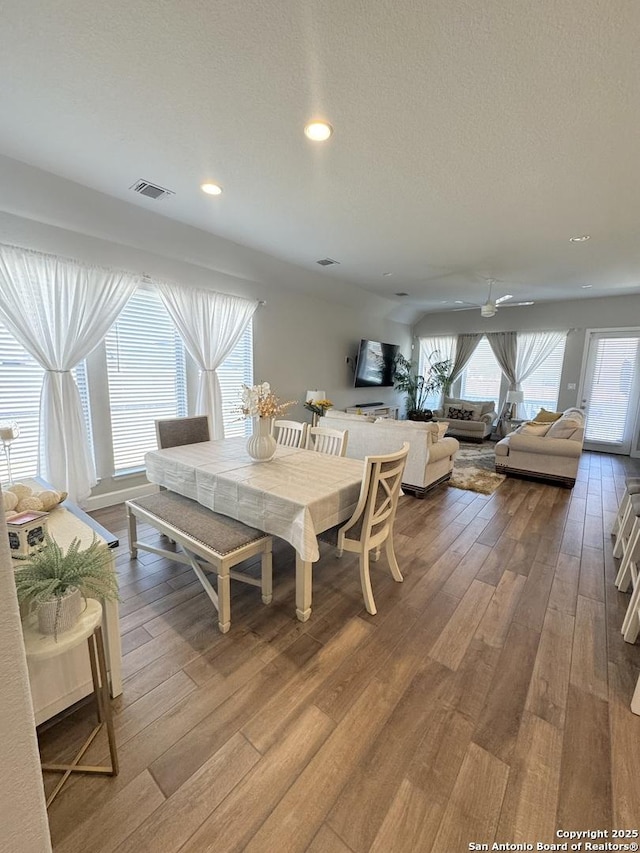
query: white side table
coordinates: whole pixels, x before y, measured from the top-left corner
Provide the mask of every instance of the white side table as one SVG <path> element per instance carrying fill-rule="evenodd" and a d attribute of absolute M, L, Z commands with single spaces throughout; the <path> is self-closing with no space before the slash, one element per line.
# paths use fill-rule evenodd
<path fill-rule="evenodd" d="M 49 660 L 63 654 L 87 641 L 98 723 L 76 755 L 71 764 L 42 764 L 43 771 L 63 772 L 62 778 L 49 796 L 46 803 L 48 808 L 73 772 L 109 775 L 114 776 L 118 774 L 118 758 L 112 718 L 102 627 L 102 605 L 94 599 L 88 599 L 86 608 L 74 628 L 59 635 L 57 641 L 53 637 L 40 634 L 37 628 L 37 617 L 33 616 L 23 624 L 25 650 L 28 661 Z M 79 762 L 97 735 L 106 726 L 111 760 L 111 766 L 80 765 Z"/>
<path fill-rule="evenodd" d="M 39 659 L 29 661 L 29 677 L 36 724 L 39 725 L 72 705 L 92 692 L 91 672 L 83 649 L 77 647 L 66 654 L 44 662 Z M 102 626 L 112 697 L 116 698 L 122 693 L 121 656 L 121 642 L 119 622 L 119 609 L 117 601 L 106 601 L 103 605 L 103 619 Z M 93 520 L 87 516 L 85 520 L 64 507 L 58 507 L 49 513 L 48 521 L 49 533 L 65 551 L 75 537 L 79 539 L 83 548 L 90 546 L 94 535 Z M 13 560 L 13 569 L 17 570 L 23 567 L 24 561 Z M 115 553 L 111 551 L 110 567 L 115 573 Z M 104 539 L 111 535 L 103 529 L 98 531 L 99 538 Z"/>

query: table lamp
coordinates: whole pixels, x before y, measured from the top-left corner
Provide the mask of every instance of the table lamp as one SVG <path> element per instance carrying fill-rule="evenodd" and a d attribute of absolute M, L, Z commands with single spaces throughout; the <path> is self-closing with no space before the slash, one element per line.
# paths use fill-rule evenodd
<path fill-rule="evenodd" d="M 321 400 L 326 399 L 326 395 L 324 390 L 319 390 L 308 390 L 306 393 L 306 402 L 314 402 L 317 400 Z"/>
<path fill-rule="evenodd" d="M 0 423 L 0 440 L 2 442 L 7 464 L 8 485 L 13 483 L 11 467 L 10 453 L 11 445 L 15 439 L 19 437 L 20 431 L 18 424 L 14 421 Z"/>
<path fill-rule="evenodd" d="M 507 403 L 511 404 L 511 408 L 509 416 L 512 419 L 517 417 L 517 408 L 518 404 L 524 402 L 524 392 L 516 390 L 511 390 L 507 392 L 506 399 Z"/>

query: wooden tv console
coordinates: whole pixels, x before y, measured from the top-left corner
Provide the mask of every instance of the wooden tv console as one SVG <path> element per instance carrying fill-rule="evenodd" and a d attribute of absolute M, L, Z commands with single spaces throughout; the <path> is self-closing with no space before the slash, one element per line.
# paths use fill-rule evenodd
<path fill-rule="evenodd" d="M 383 417 L 397 420 L 399 413 L 399 407 L 380 404 L 360 404 L 359 406 L 349 407 L 345 411 L 351 414 L 364 414 L 379 417 Z"/>

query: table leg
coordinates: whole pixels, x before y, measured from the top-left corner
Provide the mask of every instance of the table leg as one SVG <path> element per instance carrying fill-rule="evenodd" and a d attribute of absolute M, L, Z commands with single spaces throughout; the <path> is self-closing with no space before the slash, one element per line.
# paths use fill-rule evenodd
<path fill-rule="evenodd" d="M 311 613 L 312 591 L 312 562 L 303 560 L 296 551 L 296 614 L 299 621 L 306 622 L 310 617 Z"/>
<path fill-rule="evenodd" d="M 640 715 L 640 676 L 639 678 L 632 698 L 631 705 L 631 709 L 634 714 Z"/>

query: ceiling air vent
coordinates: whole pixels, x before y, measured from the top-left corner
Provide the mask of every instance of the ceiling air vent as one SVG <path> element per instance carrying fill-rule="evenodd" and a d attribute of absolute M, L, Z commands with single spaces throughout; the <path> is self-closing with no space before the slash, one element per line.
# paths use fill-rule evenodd
<path fill-rule="evenodd" d="M 316 262 L 316 263 L 322 266 L 331 266 L 329 265 L 339 264 L 340 262 L 330 258 L 324 258 L 317 261 Z"/>
<path fill-rule="evenodd" d="M 134 191 L 148 198 L 156 200 L 176 194 L 173 191 L 163 188 L 148 181 L 141 179 L 129 187 Z"/>

